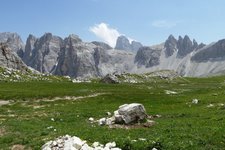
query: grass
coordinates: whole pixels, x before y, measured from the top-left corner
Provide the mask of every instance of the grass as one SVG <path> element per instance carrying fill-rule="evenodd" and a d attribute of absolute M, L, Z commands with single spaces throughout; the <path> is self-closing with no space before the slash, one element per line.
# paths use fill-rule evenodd
<path fill-rule="evenodd" d="M 186 80 L 172 81 L 156 80 L 156 82 L 140 84 L 118 84 L 82 83 L 76 84 L 68 82 L 20 82 L 16 83 L 8 82 L 9 83 L 1 82 L 0 89 L 0 99 L 15 100 L 11 105 L 0 106 L 0 149 L 10 149 L 13 145 L 18 144 L 26 146 L 26 148 L 39 149 L 45 142 L 66 134 L 79 137 L 86 140 L 90 143 L 98 141 L 104 144 L 110 141 L 115 141 L 119 147 L 125 150 L 150 150 L 154 147 L 158 149 L 169 149 L 173 150 L 184 149 L 196 149 L 200 150 L 211 149 L 224 149 L 225 145 L 225 107 L 219 106 L 218 103 L 225 103 L 225 77 L 213 77 L 211 78 L 186 78 Z M 132 103 L 134 102 L 142 103 L 145 107 L 148 114 L 153 115 L 159 114 L 163 117 L 155 119 L 156 123 L 153 127 L 147 128 L 127 129 L 110 129 L 107 127 L 102 127 L 88 122 L 88 117 L 93 117 L 97 119 L 106 116 L 106 112 L 112 112 L 125 103 Z M 104 95 L 75 101 L 67 100 L 60 100 L 52 102 L 44 101 L 37 101 L 37 99 L 70 96 L 81 96 L 90 95 L 94 93 L 105 93 Z M 199 104 L 195 105 L 190 102 L 195 98 L 199 99 Z M 170 90 L 178 93 L 169 95 L 164 90 Z M 214 107 L 208 108 L 208 104 L 214 104 Z M 145 141 L 139 140 L 141 138 L 147 139 Z"/>

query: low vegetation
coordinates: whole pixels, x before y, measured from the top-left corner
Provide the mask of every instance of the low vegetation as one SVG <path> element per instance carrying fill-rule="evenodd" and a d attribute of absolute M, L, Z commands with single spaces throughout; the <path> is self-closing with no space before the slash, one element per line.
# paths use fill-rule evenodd
<path fill-rule="evenodd" d="M 96 82 L 94 83 L 74 83 L 63 80 L 60 82 L 38 81 L 16 82 L 8 82 L 2 81 L 0 88 L 0 100 L 9 100 L 10 104 L 0 106 L 0 149 L 9 149 L 15 145 L 20 145 L 25 146 L 25 149 L 39 149 L 46 142 L 60 136 L 68 134 L 72 136 L 77 136 L 91 143 L 98 141 L 103 144 L 111 141 L 115 141 L 119 147 L 125 150 L 151 150 L 152 148 L 161 149 L 170 149 L 174 150 L 179 149 L 196 149 L 200 150 L 211 149 L 224 149 L 225 145 L 225 108 L 223 104 L 225 104 L 225 77 L 213 77 L 209 78 L 189 78 L 168 80 L 156 78 L 152 82 L 138 83 L 105 84 Z M 106 126 L 99 126 L 96 124 L 92 124 L 87 120 L 91 117 L 98 119 L 105 116 L 107 112 L 112 112 L 117 109 L 120 105 L 127 103 L 133 103 L 136 102 L 144 105 L 149 115 L 160 115 L 161 117 L 154 119 L 155 125 L 148 128 L 132 128 L 128 129 L 120 128 L 110 128 Z M 78 99 L 60 99 L 53 101 L 57 97 L 64 97 L 66 96 L 81 97 Z M 192 99 L 199 99 L 197 104 L 192 103 Z M 89 96 L 97 93 L 102 93 L 95 96 Z M 50 101 L 42 100 L 44 99 L 53 99 Z"/>

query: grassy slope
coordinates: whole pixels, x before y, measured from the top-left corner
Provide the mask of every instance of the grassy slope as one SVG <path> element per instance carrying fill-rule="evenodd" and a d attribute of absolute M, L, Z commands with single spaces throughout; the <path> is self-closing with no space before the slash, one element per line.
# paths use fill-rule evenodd
<path fill-rule="evenodd" d="M 177 82 L 169 82 L 160 81 L 155 83 L 137 84 L 121 84 L 115 85 L 92 83 L 85 83 L 77 84 L 65 82 L 54 83 L 42 82 L 10 83 L 0 83 L 0 99 L 16 99 L 13 105 L 0 106 L 0 148 L 5 149 L 9 149 L 12 145 L 19 144 L 25 145 L 34 149 L 39 149 L 47 141 L 66 134 L 74 135 L 86 140 L 91 143 L 97 141 L 103 143 L 115 140 L 119 147 L 126 149 L 142 150 L 154 148 L 162 149 L 224 149 L 225 145 L 225 109 L 220 106 L 209 108 L 205 107 L 211 103 L 216 105 L 219 103 L 225 103 L 225 77 L 215 77 L 202 79 L 188 78 L 188 82 L 181 81 Z M 128 130 L 124 129 L 110 129 L 106 127 L 100 127 L 96 125 L 92 125 L 87 122 L 89 117 L 99 118 L 104 117 L 107 111 L 112 112 L 117 109 L 120 104 L 136 102 L 144 104 L 148 114 L 159 114 L 163 117 L 154 120 L 158 123 L 151 128 L 133 129 Z M 88 95 L 92 93 L 107 93 L 107 94 L 92 98 L 88 98 L 77 101 L 69 101 L 41 102 L 36 101 L 37 98 L 71 95 L 77 96 Z M 175 95 L 167 95 L 164 90 L 171 90 L 179 93 Z M 196 105 L 191 104 L 191 100 L 195 98 L 199 99 L 200 103 Z M 132 142 L 132 140 L 138 140 L 138 138 L 144 138 L 148 141 L 142 141 Z M 53 125 L 53 129 L 46 128 Z M 42 106 L 35 109 L 34 106 Z M 51 121 L 52 117 L 56 121 Z"/>

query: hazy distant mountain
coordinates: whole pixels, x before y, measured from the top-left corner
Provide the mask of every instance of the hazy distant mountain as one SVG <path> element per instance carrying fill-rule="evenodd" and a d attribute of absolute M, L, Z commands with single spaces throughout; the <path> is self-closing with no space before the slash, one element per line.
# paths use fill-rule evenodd
<path fill-rule="evenodd" d="M 120 35 L 117 39 L 117 40 L 116 44 L 115 49 L 124 50 L 130 51 L 137 52 L 137 51 L 141 46 L 142 48 L 142 44 L 141 43 L 136 41 L 132 41 L 130 44 L 130 42 L 127 37 L 126 37 L 122 35 L 121 37 Z"/>
<path fill-rule="evenodd" d="M 183 39 L 180 35 L 178 39 L 176 39 L 171 34 L 163 45 L 162 43 L 162 47 L 158 49 L 150 47 L 144 49 L 144 52 L 141 48 L 137 53 L 135 60 L 138 69 L 143 71 L 152 71 L 166 69 L 175 70 L 180 74 L 186 76 L 205 76 L 209 75 L 218 74 L 225 71 L 225 40 L 221 40 L 215 43 L 210 44 L 206 45 L 202 43 L 198 44 L 194 39 L 192 42 L 188 36 L 185 36 Z M 147 60 L 144 63 L 143 60 Z"/>
<path fill-rule="evenodd" d="M 72 77 L 94 77 L 103 76 L 109 73 L 118 72 L 125 72 L 140 73 L 159 70 L 176 70 L 180 75 L 189 76 L 202 76 L 224 74 L 225 70 L 225 40 L 221 40 L 217 42 L 206 45 L 202 43 L 198 44 L 195 40 L 191 40 L 187 35 L 183 37 L 180 36 L 176 39 L 172 34 L 162 44 L 151 46 L 143 46 L 137 42 L 130 43 L 128 39 L 124 36 L 118 37 L 117 42 L 116 49 L 114 49 L 105 43 L 95 41 L 90 43 L 84 42 L 76 35 L 71 35 L 65 39 L 55 36 L 50 33 L 46 33 L 42 37 L 38 38 L 32 35 L 28 37 L 24 48 L 21 38 L 17 34 L 11 33 L 1 33 L 0 42 L 6 42 L 12 48 L 14 52 L 22 52 L 23 55 L 19 55 L 26 64 L 39 71 L 45 73 L 50 73 L 58 75 L 68 75 Z M 7 66 L 6 61 L 2 61 L 1 66 Z"/>

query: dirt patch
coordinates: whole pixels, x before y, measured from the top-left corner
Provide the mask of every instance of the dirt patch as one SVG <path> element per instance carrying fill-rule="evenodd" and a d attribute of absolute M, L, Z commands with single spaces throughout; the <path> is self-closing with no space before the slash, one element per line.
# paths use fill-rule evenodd
<path fill-rule="evenodd" d="M 95 94 L 83 96 L 68 96 L 60 97 L 56 97 L 49 99 L 50 98 L 45 98 L 37 100 L 37 101 L 41 102 L 39 101 L 43 101 L 50 102 L 60 100 L 78 100 L 88 98 L 96 97 L 101 95 L 105 95 L 107 93 L 95 93 Z"/>
<path fill-rule="evenodd" d="M 25 146 L 17 144 L 18 145 L 13 145 L 11 149 L 12 150 L 24 150 L 25 148 Z"/>
<path fill-rule="evenodd" d="M 128 129 L 143 128 L 149 128 L 156 124 L 156 122 L 152 120 L 149 120 L 145 123 L 138 123 L 129 125 L 121 124 L 117 124 L 109 125 L 109 128 L 115 129 L 113 128 Z"/>
<path fill-rule="evenodd" d="M 6 132 L 5 128 L 1 127 L 0 130 L 0 137 L 4 136 L 6 133 Z"/>

